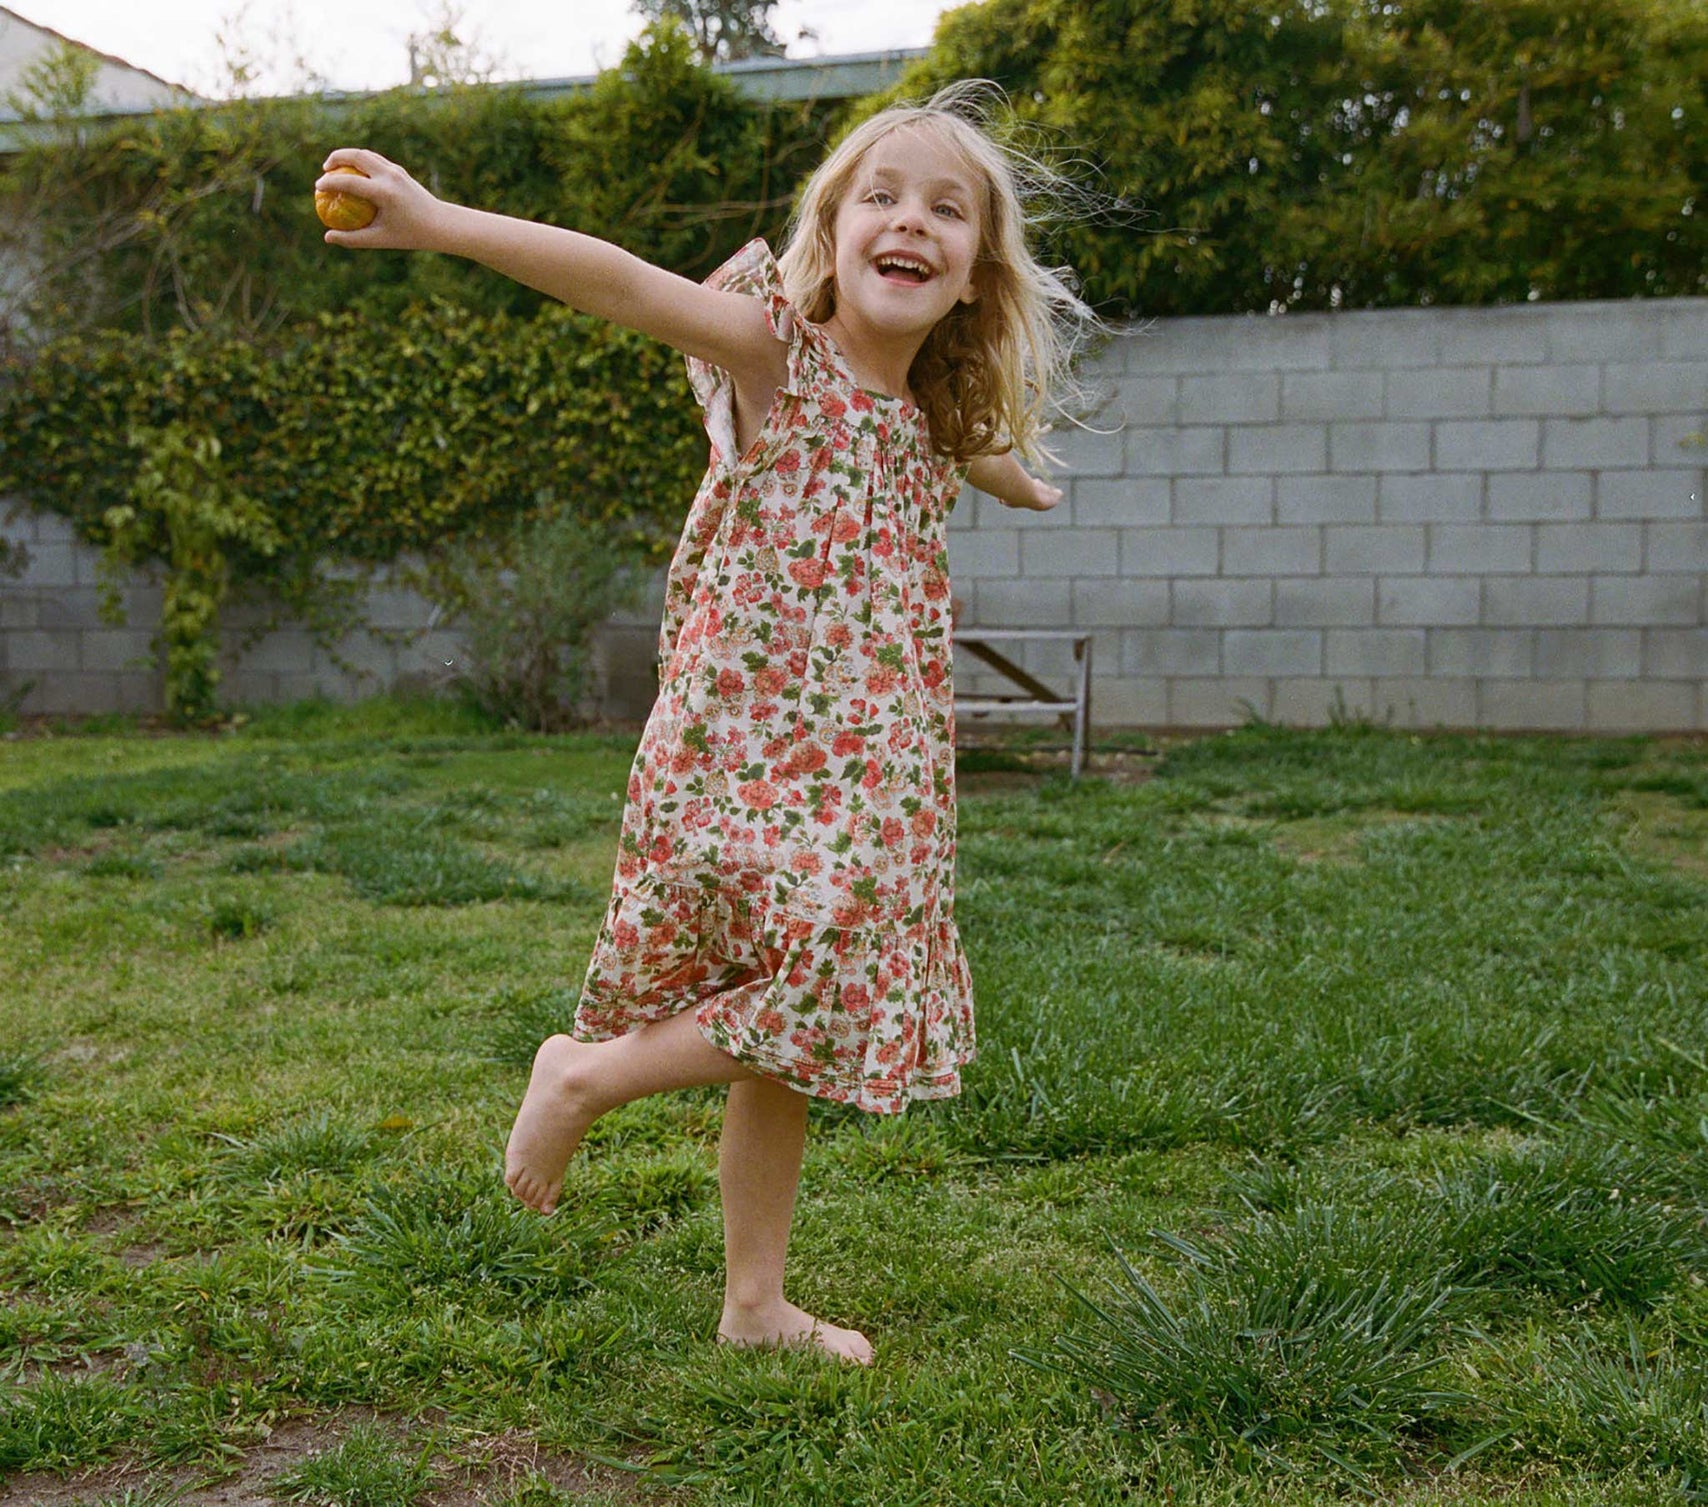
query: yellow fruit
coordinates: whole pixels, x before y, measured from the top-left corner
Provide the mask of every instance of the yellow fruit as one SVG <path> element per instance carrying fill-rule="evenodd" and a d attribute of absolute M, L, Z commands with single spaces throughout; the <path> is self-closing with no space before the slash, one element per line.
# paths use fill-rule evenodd
<path fill-rule="evenodd" d="M 322 223 L 329 228 L 342 231 L 358 230 L 370 225 L 378 211 L 373 203 L 356 195 L 341 192 L 316 190 L 314 197 L 315 210 Z M 366 178 L 366 174 L 353 166 L 342 165 L 326 170 L 330 173 L 347 173 Z"/>

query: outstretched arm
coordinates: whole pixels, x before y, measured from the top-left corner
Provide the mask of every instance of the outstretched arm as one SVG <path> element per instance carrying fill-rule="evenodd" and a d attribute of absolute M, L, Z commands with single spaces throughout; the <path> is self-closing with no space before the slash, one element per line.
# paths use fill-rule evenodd
<path fill-rule="evenodd" d="M 1062 490 L 1041 479 L 1031 476 L 1020 464 L 1012 452 L 977 457 L 970 463 L 967 480 L 975 488 L 992 496 L 1007 506 L 1042 511 L 1051 509 L 1062 500 Z"/>
<path fill-rule="evenodd" d="M 771 334 L 758 300 L 738 294 L 718 292 L 652 265 L 597 237 L 452 204 L 438 199 L 400 167 L 374 151 L 341 148 L 328 155 L 323 172 L 339 165 L 357 168 L 368 181 L 328 172 L 315 188 L 355 194 L 374 203 L 379 213 L 367 228 L 351 231 L 327 230 L 327 243 L 357 249 L 431 250 L 470 258 L 579 310 L 640 331 L 732 373 L 739 389 L 769 392 L 784 381 L 786 350 Z"/>

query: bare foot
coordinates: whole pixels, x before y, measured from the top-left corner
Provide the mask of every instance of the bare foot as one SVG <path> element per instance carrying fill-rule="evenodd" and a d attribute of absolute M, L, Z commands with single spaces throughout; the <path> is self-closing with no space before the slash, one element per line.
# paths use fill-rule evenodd
<path fill-rule="evenodd" d="M 742 1347 L 779 1348 L 802 1348 L 814 1346 L 839 1359 L 866 1365 L 873 1363 L 873 1347 L 861 1332 L 825 1323 L 792 1304 L 784 1302 L 761 1310 L 744 1310 L 726 1306 L 718 1332 L 719 1341 Z"/>
<path fill-rule="evenodd" d="M 582 1053 L 591 1049 L 566 1035 L 552 1035 L 537 1051 L 525 1096 L 507 1143 L 505 1182 L 512 1193 L 527 1206 L 548 1215 L 554 1212 L 567 1163 L 596 1114 L 573 1067 Z"/>

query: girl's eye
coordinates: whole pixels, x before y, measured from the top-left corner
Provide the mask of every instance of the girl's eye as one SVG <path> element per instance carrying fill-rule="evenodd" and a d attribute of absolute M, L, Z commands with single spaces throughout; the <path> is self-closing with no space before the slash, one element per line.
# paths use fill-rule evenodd
<path fill-rule="evenodd" d="M 870 192 L 867 196 L 868 202 L 884 206 L 894 202 L 893 197 L 888 191 L 878 189 Z"/>
<path fill-rule="evenodd" d="M 937 206 L 937 212 L 945 216 L 958 219 L 963 217 L 959 206 L 952 203 L 944 203 Z"/>

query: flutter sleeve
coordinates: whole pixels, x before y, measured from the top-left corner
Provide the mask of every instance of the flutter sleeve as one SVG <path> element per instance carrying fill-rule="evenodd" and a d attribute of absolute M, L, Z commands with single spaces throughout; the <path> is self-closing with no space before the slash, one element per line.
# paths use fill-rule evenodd
<path fill-rule="evenodd" d="M 761 461 L 768 448 L 763 442 L 777 433 L 779 410 L 787 397 L 802 398 L 824 375 L 823 337 L 789 304 L 778 265 L 763 238 L 748 243 L 706 279 L 705 286 L 760 299 L 771 334 L 787 347 L 787 375 L 759 436 L 745 458 L 737 452 L 733 384 L 727 371 L 695 357 L 686 358 L 690 384 L 703 410 L 712 449 L 713 470 L 731 472 L 744 458 L 751 464 Z"/>

